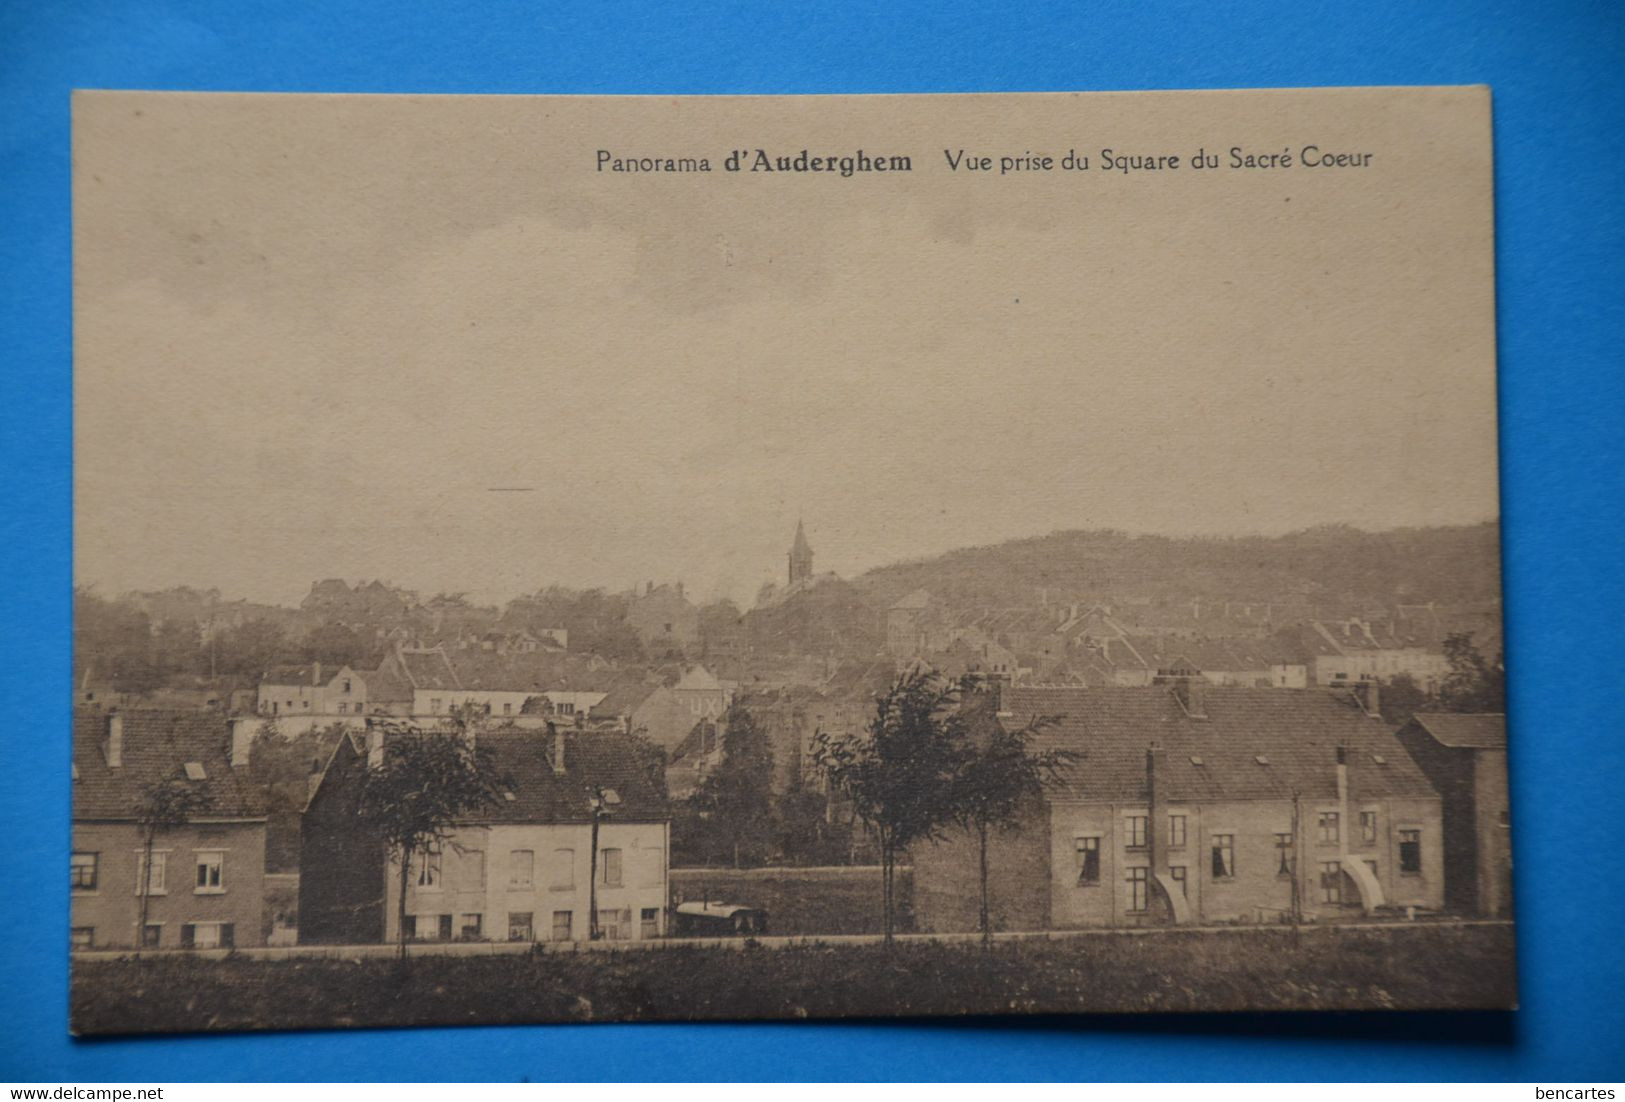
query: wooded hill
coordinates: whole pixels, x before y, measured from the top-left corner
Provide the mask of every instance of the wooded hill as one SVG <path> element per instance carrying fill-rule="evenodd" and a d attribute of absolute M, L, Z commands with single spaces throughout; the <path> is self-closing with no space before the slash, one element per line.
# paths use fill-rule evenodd
<path fill-rule="evenodd" d="M 1276 537 L 1186 538 L 1134 535 L 1112 530 L 1059 532 L 1039 537 L 953 551 L 938 557 L 875 568 L 852 582 L 869 605 L 882 608 L 920 587 L 952 608 L 1034 607 L 1041 603 L 1102 600 L 1121 602 L 1187 600 L 1283 602 L 1299 599 L 1333 604 L 1390 605 L 1397 603 L 1485 604 L 1500 598 L 1499 526 L 1495 521 L 1475 525 L 1366 532 L 1350 526 L 1323 526 Z"/>

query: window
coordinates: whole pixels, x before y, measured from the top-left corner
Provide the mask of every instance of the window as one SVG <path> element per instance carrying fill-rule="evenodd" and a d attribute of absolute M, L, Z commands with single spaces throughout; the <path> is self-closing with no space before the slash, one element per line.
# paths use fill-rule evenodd
<path fill-rule="evenodd" d="M 1187 817 L 1182 814 L 1169 815 L 1169 848 L 1183 848 L 1186 844 L 1186 837 Z"/>
<path fill-rule="evenodd" d="M 659 937 L 659 917 L 660 913 L 658 908 L 642 908 L 640 915 L 640 931 L 639 935 L 641 939 L 652 939 Z"/>
<path fill-rule="evenodd" d="M 148 895 L 166 895 L 167 863 L 167 851 L 155 850 L 152 854 L 150 881 L 146 876 L 146 855 L 144 851 L 136 851 L 135 895 L 139 896 L 143 894 L 144 886 Z"/>
<path fill-rule="evenodd" d="M 1420 830 L 1399 830 L 1399 871 L 1403 874 L 1420 874 L 1422 868 L 1421 835 Z"/>
<path fill-rule="evenodd" d="M 183 948 L 205 949 L 230 948 L 234 946 L 234 927 L 232 923 L 208 922 L 210 923 L 187 923 L 182 925 L 180 943 Z"/>
<path fill-rule="evenodd" d="M 526 889 L 533 887 L 534 861 L 534 850 L 511 850 L 508 865 L 509 875 L 508 884 L 509 890 Z"/>
<path fill-rule="evenodd" d="M 552 930 L 551 939 L 555 941 L 568 941 L 572 939 L 572 926 L 573 912 L 569 910 L 559 910 L 552 913 Z"/>
<path fill-rule="evenodd" d="M 574 888 L 574 850 L 569 848 L 562 848 L 554 850 L 550 881 L 550 890 L 570 890 Z"/>
<path fill-rule="evenodd" d="M 631 908 L 621 909 L 600 909 L 598 921 L 600 937 L 606 940 L 625 940 L 631 938 Z"/>
<path fill-rule="evenodd" d="M 512 715 L 512 702 L 503 702 L 503 715 Z"/>
<path fill-rule="evenodd" d="M 97 890 L 98 854 L 94 852 L 73 852 L 70 860 L 71 890 L 75 892 L 90 892 Z"/>
<path fill-rule="evenodd" d="M 533 941 L 532 912 L 513 912 L 508 914 L 508 941 Z"/>
<path fill-rule="evenodd" d="M 1340 829 L 1339 814 L 1335 812 L 1320 812 L 1318 816 L 1318 838 L 1321 843 L 1336 843 L 1340 841 Z"/>
<path fill-rule="evenodd" d="M 342 683 L 342 692 L 346 694 L 350 693 L 352 690 L 352 683 L 350 679 L 344 679 Z"/>
<path fill-rule="evenodd" d="M 1126 822 L 1125 845 L 1129 848 L 1144 848 L 1147 843 L 1147 816 L 1128 816 Z"/>
<path fill-rule="evenodd" d="M 573 702 L 565 701 L 557 705 L 557 712 L 562 715 L 574 715 L 575 711 L 575 705 Z"/>
<path fill-rule="evenodd" d="M 1378 839 L 1378 832 L 1377 813 L 1373 811 L 1361 811 L 1359 817 L 1360 835 L 1362 844 L 1368 845 L 1375 844 Z"/>
<path fill-rule="evenodd" d="M 437 851 L 421 851 L 418 856 L 416 882 L 419 889 L 432 891 L 441 889 L 442 883 L 442 854 Z"/>
<path fill-rule="evenodd" d="M 1293 871 L 1292 866 L 1292 852 L 1294 845 L 1293 835 L 1289 832 L 1278 832 L 1274 835 L 1278 861 L 1277 875 L 1281 877 L 1290 877 Z"/>
<path fill-rule="evenodd" d="M 482 935 L 482 914 L 463 914 L 460 919 L 458 937 L 463 940 L 479 940 Z"/>
<path fill-rule="evenodd" d="M 430 698 L 430 713 L 438 713 L 441 709 L 442 702 L 441 698 Z"/>
<path fill-rule="evenodd" d="M 1333 860 L 1320 862 L 1320 894 L 1321 902 L 1331 904 L 1342 904 L 1342 875 L 1340 861 Z"/>
<path fill-rule="evenodd" d="M 1373 858 L 1364 858 L 1364 863 L 1370 870 L 1374 878 L 1379 878 L 1379 867 L 1377 859 Z"/>
<path fill-rule="evenodd" d="M 1181 896 L 1188 898 L 1187 871 L 1186 866 L 1171 866 L 1169 872 L 1171 880 L 1178 886 Z"/>
<path fill-rule="evenodd" d="M 1076 838 L 1075 845 L 1078 869 L 1077 883 L 1081 886 L 1091 886 L 1098 884 L 1100 876 L 1099 844 L 1100 840 L 1097 836 Z"/>
<path fill-rule="evenodd" d="M 1211 858 L 1211 874 L 1213 879 L 1218 880 L 1234 878 L 1234 834 L 1216 834 L 1212 837 Z"/>
<path fill-rule="evenodd" d="M 622 851 L 618 848 L 604 848 L 602 854 L 603 884 L 608 887 L 618 887 L 622 885 Z"/>
<path fill-rule="evenodd" d="M 224 855 L 222 851 L 196 851 L 195 894 L 216 894 L 224 892 L 223 875 L 223 865 Z"/>
<path fill-rule="evenodd" d="M 451 940 L 453 933 L 453 915 L 449 914 L 441 914 L 438 919 L 438 935 L 440 940 L 447 941 Z"/>
<path fill-rule="evenodd" d="M 418 936 L 418 923 L 417 916 L 413 915 L 406 915 L 403 921 L 403 935 L 406 940 L 416 940 Z"/>
<path fill-rule="evenodd" d="M 1128 911 L 1133 912 L 1143 912 L 1147 909 L 1148 893 L 1148 879 L 1149 871 L 1146 866 L 1129 867 L 1127 871 L 1127 879 L 1129 886 L 1129 900 Z"/>
<path fill-rule="evenodd" d="M 89 949 L 94 947 L 94 927 L 82 926 L 70 928 L 70 949 Z"/>
<path fill-rule="evenodd" d="M 141 948 L 159 948 L 161 944 L 162 923 L 148 923 L 143 928 L 141 942 Z"/>

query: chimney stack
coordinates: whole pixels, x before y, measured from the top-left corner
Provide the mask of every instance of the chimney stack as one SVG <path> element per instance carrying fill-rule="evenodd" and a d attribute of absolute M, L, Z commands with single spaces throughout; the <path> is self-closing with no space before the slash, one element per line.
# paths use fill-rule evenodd
<path fill-rule="evenodd" d="M 1176 694 L 1190 718 L 1197 719 L 1207 719 L 1205 708 L 1205 678 L 1198 673 L 1181 677 L 1176 686 Z"/>
<path fill-rule="evenodd" d="M 1380 683 L 1375 679 L 1367 679 L 1356 683 L 1356 698 L 1367 715 L 1373 718 L 1381 719 L 1380 702 Z"/>
<path fill-rule="evenodd" d="M 553 734 L 553 744 L 552 765 L 555 775 L 562 776 L 566 773 L 567 768 L 565 743 L 566 739 L 564 732 L 554 729 Z"/>
<path fill-rule="evenodd" d="M 229 720 L 230 736 L 230 764 L 234 769 L 249 767 L 251 751 L 256 729 L 260 721 L 256 716 L 238 716 Z"/>
<path fill-rule="evenodd" d="M 318 686 L 321 684 L 321 675 L 322 665 L 320 661 L 316 661 L 313 665 L 312 670 L 312 686 Z"/>
<path fill-rule="evenodd" d="M 365 729 L 366 736 L 367 762 L 369 768 L 378 768 L 382 766 L 384 755 L 383 729 L 368 724 Z"/>
<path fill-rule="evenodd" d="M 107 717 L 105 752 L 106 761 L 110 768 L 122 768 L 123 732 L 123 716 L 115 711 L 109 713 Z"/>

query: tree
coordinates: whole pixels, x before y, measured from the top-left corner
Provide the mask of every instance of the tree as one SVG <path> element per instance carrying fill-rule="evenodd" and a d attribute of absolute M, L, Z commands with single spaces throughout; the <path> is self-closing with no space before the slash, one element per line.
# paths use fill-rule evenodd
<path fill-rule="evenodd" d="M 1008 729 L 991 716 L 986 716 L 979 736 L 961 755 L 949 802 L 954 820 L 977 838 L 979 866 L 979 928 L 984 946 L 991 943 L 988 854 L 989 834 L 996 827 L 1016 829 L 1015 821 L 1022 804 L 1042 792 L 1044 783 L 1076 755 L 1060 750 L 1034 752 L 1029 746 L 1030 738 L 1055 722 L 1052 717 L 1039 717 L 1021 729 Z"/>
<path fill-rule="evenodd" d="M 382 761 L 363 774 L 357 817 L 383 841 L 390 855 L 399 865 L 398 935 L 400 960 L 406 961 L 406 898 L 414 856 L 421 854 L 426 859 L 444 843 L 457 819 L 499 803 L 504 789 L 512 783 L 499 775 L 488 751 L 477 743 L 477 716 L 467 704 L 438 728 L 422 729 L 409 724 L 391 724 L 384 729 Z"/>
<path fill-rule="evenodd" d="M 700 794 L 702 806 L 711 813 L 711 821 L 732 853 L 734 866 L 739 867 L 742 856 L 748 856 L 754 864 L 766 855 L 772 832 L 772 797 L 773 751 L 766 733 L 742 704 L 734 702 L 723 718 L 722 760 L 717 770 L 705 779 Z"/>
<path fill-rule="evenodd" d="M 1443 649 L 1451 671 L 1440 684 L 1438 696 L 1441 707 L 1452 712 L 1501 713 L 1505 711 L 1504 680 L 1499 657 L 1493 664 L 1485 659 L 1473 642 L 1471 632 L 1449 634 L 1444 641 Z"/>
<path fill-rule="evenodd" d="M 137 937 L 138 952 L 145 940 L 152 889 L 152 872 L 155 841 L 160 832 L 181 827 L 212 805 L 212 798 L 193 781 L 173 777 L 150 784 L 142 789 L 135 809 L 137 821 L 142 831 L 143 845 L 140 893 L 140 915 Z"/>
<path fill-rule="evenodd" d="M 814 737 L 813 758 L 833 788 L 851 802 L 854 814 L 875 834 L 881 857 L 884 935 L 889 944 L 895 934 L 895 857 L 912 843 L 934 837 L 953 817 L 953 786 L 965 745 L 965 719 L 957 710 L 958 688 L 931 671 L 917 669 L 904 674 L 876 701 L 875 712 L 865 734 L 836 736 L 820 731 Z"/>
<path fill-rule="evenodd" d="M 1428 694 L 1409 674 L 1401 673 L 1392 677 L 1381 689 L 1381 711 L 1386 722 L 1395 727 L 1404 726 L 1417 711 L 1425 710 L 1429 700 Z"/>

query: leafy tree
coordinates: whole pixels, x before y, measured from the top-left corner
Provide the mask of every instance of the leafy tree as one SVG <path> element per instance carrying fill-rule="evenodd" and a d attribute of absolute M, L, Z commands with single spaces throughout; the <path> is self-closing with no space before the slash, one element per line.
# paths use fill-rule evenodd
<path fill-rule="evenodd" d="M 984 945 L 990 944 L 988 844 L 990 832 L 995 828 L 1018 829 L 1015 821 L 1023 803 L 1042 793 L 1044 782 L 1076 755 L 1060 750 L 1036 752 L 1029 747 L 1031 738 L 1056 721 L 1051 717 L 1041 717 L 1019 729 L 1008 729 L 985 711 L 978 735 L 960 756 L 958 769 L 953 778 L 949 802 L 953 819 L 977 838 L 980 903 L 979 927 Z"/>
<path fill-rule="evenodd" d="M 701 805 L 710 812 L 711 821 L 726 847 L 731 850 L 735 867 L 739 866 L 743 857 L 755 864 L 765 857 L 772 830 L 772 803 L 773 750 L 767 734 L 743 705 L 735 701 L 724 716 L 723 753 L 721 764 L 704 782 L 699 796 Z"/>
<path fill-rule="evenodd" d="M 854 814 L 875 834 L 881 856 L 884 932 L 888 944 L 894 938 L 896 913 L 895 868 L 897 855 L 912 843 L 936 836 L 953 818 L 954 779 L 960 771 L 965 741 L 965 719 L 957 708 L 959 690 L 932 671 L 918 669 L 902 674 L 876 702 L 875 713 L 865 734 L 833 736 L 821 731 L 814 737 L 813 758 L 833 788 L 851 802 Z"/>
<path fill-rule="evenodd" d="M 1499 658 L 1493 663 L 1486 660 L 1473 642 L 1472 633 L 1453 633 L 1444 640 L 1443 649 L 1452 671 L 1441 682 L 1438 694 L 1440 704 L 1446 711 L 1463 712 L 1501 713 L 1505 711 L 1504 679 Z"/>
<path fill-rule="evenodd" d="M 361 785 L 357 817 L 382 839 L 399 869 L 398 931 L 400 960 L 406 960 L 406 899 L 414 856 L 424 854 L 425 858 L 444 843 L 457 819 L 499 803 L 502 791 L 512 783 L 499 776 L 488 750 L 478 745 L 477 732 L 478 720 L 472 708 L 466 705 L 439 728 L 422 729 L 409 724 L 390 724 L 384 732 L 382 763 L 367 769 Z"/>
<path fill-rule="evenodd" d="M 271 667 L 280 663 L 294 661 L 297 652 L 290 645 L 282 628 L 271 620 L 254 619 L 224 630 L 215 641 L 216 666 L 219 672 L 258 677 Z"/>
<path fill-rule="evenodd" d="M 155 841 L 160 832 L 185 826 L 194 817 L 210 808 L 212 800 L 208 793 L 189 780 L 173 777 L 150 784 L 142 789 L 135 808 L 136 819 L 142 831 L 143 855 L 140 886 L 140 918 L 137 933 L 137 949 L 143 944 L 148 923 L 152 883 L 152 870 Z"/>
<path fill-rule="evenodd" d="M 1429 700 L 1428 693 L 1408 674 L 1402 673 L 1394 676 L 1381 688 L 1381 711 L 1385 721 L 1397 727 L 1402 726 L 1418 711 L 1426 710 Z"/>
<path fill-rule="evenodd" d="M 320 662 L 334 670 L 343 665 L 355 667 L 365 666 L 375 650 L 375 641 L 366 637 L 351 626 L 341 623 L 326 621 L 307 632 L 302 645 L 304 661 Z"/>

